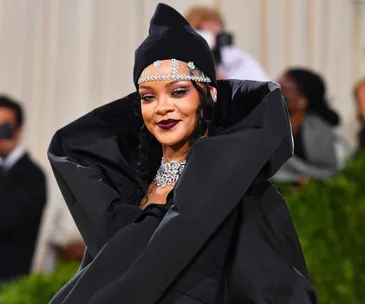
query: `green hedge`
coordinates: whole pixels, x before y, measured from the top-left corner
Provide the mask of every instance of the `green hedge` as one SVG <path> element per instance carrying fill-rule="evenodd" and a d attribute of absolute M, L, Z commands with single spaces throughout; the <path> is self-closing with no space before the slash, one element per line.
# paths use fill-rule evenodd
<path fill-rule="evenodd" d="M 301 242 L 312 281 L 316 288 L 319 296 L 319 303 L 328 304 L 356 304 L 365 303 L 365 240 L 364 236 L 365 228 L 365 154 L 361 154 L 348 164 L 346 168 L 340 175 L 322 182 L 312 181 L 297 193 L 289 189 L 281 190 L 287 202 Z"/>
<path fill-rule="evenodd" d="M 29 277 L 20 278 L 7 285 L 1 286 L 0 291 L 0 304 L 48 304 L 51 299 L 58 290 L 70 280 L 76 272 L 79 267 L 79 263 L 72 262 L 72 263 L 58 265 L 55 271 L 49 274 L 36 274 L 28 276 Z"/>
<path fill-rule="evenodd" d="M 348 164 L 347 168 L 339 175 L 324 182 L 311 181 L 299 191 L 285 186 L 278 186 L 288 203 L 291 214 L 299 235 L 312 281 L 316 288 L 319 296 L 319 303 L 326 304 L 356 304 L 365 303 L 365 239 L 363 235 L 365 228 L 365 154 L 359 156 Z M 78 266 L 74 264 L 60 266 L 54 273 L 46 275 L 34 275 L 20 279 L 0 289 L 0 304 L 47 304 L 52 297 L 74 274 Z"/>

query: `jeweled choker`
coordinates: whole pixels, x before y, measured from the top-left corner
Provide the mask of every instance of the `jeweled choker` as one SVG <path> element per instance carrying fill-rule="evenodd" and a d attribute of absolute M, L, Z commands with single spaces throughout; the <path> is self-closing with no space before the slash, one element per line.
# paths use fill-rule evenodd
<path fill-rule="evenodd" d="M 184 169 L 186 164 L 186 160 L 180 162 L 176 161 L 174 161 L 167 163 L 164 162 L 164 158 L 162 158 L 160 166 L 154 179 L 155 184 L 159 187 L 164 187 L 167 185 L 175 185 L 179 179 L 181 174 Z"/>

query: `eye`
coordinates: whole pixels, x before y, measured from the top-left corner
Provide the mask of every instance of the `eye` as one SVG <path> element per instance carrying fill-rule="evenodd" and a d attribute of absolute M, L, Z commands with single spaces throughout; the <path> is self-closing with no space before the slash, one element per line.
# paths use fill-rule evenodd
<path fill-rule="evenodd" d="M 154 98 L 155 97 L 151 94 L 143 94 L 145 95 L 141 95 L 141 101 L 144 102 L 148 102 L 153 100 Z"/>
<path fill-rule="evenodd" d="M 177 98 L 185 96 L 188 93 L 189 89 L 187 88 L 178 88 L 174 90 L 173 91 L 171 95 L 174 97 L 178 97 Z"/>

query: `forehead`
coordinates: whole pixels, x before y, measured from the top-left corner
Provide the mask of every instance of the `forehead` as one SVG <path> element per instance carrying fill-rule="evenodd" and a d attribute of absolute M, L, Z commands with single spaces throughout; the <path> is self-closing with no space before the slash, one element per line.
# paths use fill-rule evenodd
<path fill-rule="evenodd" d="M 14 111 L 14 110 L 11 109 L 6 107 L 0 107 L 0 124 L 12 123 L 10 124 L 12 124 L 16 122 L 16 115 Z"/>
<path fill-rule="evenodd" d="M 171 88 L 175 88 L 173 87 L 181 85 L 184 86 L 188 86 L 192 83 L 189 81 L 185 81 L 167 80 L 149 80 L 151 81 L 147 81 L 140 84 L 139 87 L 140 90 L 148 89 L 159 90 L 165 90 Z"/>

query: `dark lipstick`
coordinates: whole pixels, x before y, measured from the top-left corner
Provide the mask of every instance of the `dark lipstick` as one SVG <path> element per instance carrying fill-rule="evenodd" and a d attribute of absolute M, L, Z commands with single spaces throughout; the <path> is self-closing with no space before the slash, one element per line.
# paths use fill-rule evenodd
<path fill-rule="evenodd" d="M 168 119 L 166 120 L 162 120 L 156 124 L 162 129 L 167 130 L 171 129 L 177 125 L 180 121 L 181 120 Z"/>

